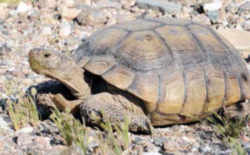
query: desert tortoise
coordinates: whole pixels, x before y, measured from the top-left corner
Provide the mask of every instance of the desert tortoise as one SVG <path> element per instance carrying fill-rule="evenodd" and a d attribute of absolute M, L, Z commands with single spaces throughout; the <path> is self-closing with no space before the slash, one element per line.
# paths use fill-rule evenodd
<path fill-rule="evenodd" d="M 150 121 L 153 126 L 161 126 L 170 124 L 191 122 L 203 118 L 222 107 L 225 107 L 242 100 L 250 98 L 250 77 L 245 63 L 241 58 L 235 48 L 227 41 L 220 36 L 212 29 L 206 26 L 188 21 L 182 21 L 166 19 L 138 19 L 129 22 L 108 27 L 96 32 L 83 42 L 73 54 L 73 59 L 57 53 L 42 49 L 35 49 L 30 52 L 29 57 L 29 61 L 32 69 L 36 72 L 60 81 L 68 87 L 71 91 L 79 100 L 71 102 L 67 101 L 59 94 L 54 96 L 53 100 L 60 107 L 69 107 L 73 108 L 77 104 L 82 103 L 80 107 L 81 113 L 89 123 L 100 125 L 105 114 L 110 120 L 124 120 L 124 115 L 130 119 L 131 123 L 130 129 L 133 131 L 140 130 L 148 130 L 150 127 Z M 105 83 L 111 86 L 106 89 L 100 89 L 98 93 L 92 94 L 90 89 L 96 87 L 100 87 Z M 89 75 L 93 77 L 102 79 L 105 82 L 88 81 L 86 77 Z"/>

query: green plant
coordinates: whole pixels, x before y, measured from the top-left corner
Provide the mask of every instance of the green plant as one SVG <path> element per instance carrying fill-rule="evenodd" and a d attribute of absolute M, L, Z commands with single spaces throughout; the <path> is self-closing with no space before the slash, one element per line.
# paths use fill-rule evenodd
<path fill-rule="evenodd" d="M 216 113 L 214 113 L 213 116 L 207 118 L 207 119 L 213 126 L 215 132 L 217 136 L 221 137 L 224 143 L 225 143 L 231 147 L 233 149 L 234 153 L 241 155 L 245 155 L 246 153 L 238 140 L 242 132 L 246 126 L 247 118 L 248 120 L 247 116 L 243 118 L 230 118 L 228 115 L 222 116 Z"/>
<path fill-rule="evenodd" d="M 50 117 L 54 122 L 59 130 L 60 133 L 64 140 L 66 145 L 70 146 L 74 144 L 75 144 L 81 148 L 84 154 L 86 154 L 88 145 L 89 137 L 85 125 L 80 123 L 80 121 L 76 120 L 69 111 L 70 110 L 66 110 L 66 112 L 60 112 L 56 107 L 55 109 Z M 118 125 L 112 125 L 109 121 L 105 122 L 103 127 L 105 132 L 101 132 L 103 133 L 97 135 L 99 146 L 99 151 L 103 154 L 107 154 L 107 152 L 109 152 L 108 154 L 112 154 L 121 155 L 124 150 L 128 148 L 130 142 L 128 125 L 129 123 L 126 118 L 125 123 L 121 123 L 118 127 Z"/>
<path fill-rule="evenodd" d="M 13 124 L 14 129 L 17 130 L 27 125 L 27 124 L 31 124 L 33 126 L 37 125 L 39 121 L 39 115 L 33 99 L 30 95 L 26 95 L 28 96 L 21 97 L 16 101 L 18 102 L 8 100 L 7 103 L 9 105 L 8 112 L 10 118 Z"/>
<path fill-rule="evenodd" d="M 86 127 L 77 120 L 72 116 L 69 110 L 64 111 L 66 112 L 61 112 L 56 108 L 55 108 L 51 116 L 50 116 L 51 118 L 54 122 L 59 130 L 61 135 L 65 141 L 66 145 L 70 146 L 74 144 L 80 147 L 84 153 L 85 154 L 86 154 L 87 148 L 88 143 L 87 145 L 88 138 L 86 134 Z"/>
<path fill-rule="evenodd" d="M 107 148 L 111 148 L 109 149 L 114 151 L 112 153 L 117 155 L 121 155 L 125 149 L 126 150 L 129 146 L 130 142 L 129 131 L 129 122 L 127 118 L 126 117 L 124 122 L 120 122 L 118 126 L 118 124 L 114 125 L 109 121 L 105 122 L 104 126 L 103 126 L 106 133 L 106 136 L 104 140 L 106 145 L 107 145 L 106 148 Z M 101 148 L 105 148 L 106 147 L 103 147 Z M 104 150 L 106 149 L 102 149 Z"/>

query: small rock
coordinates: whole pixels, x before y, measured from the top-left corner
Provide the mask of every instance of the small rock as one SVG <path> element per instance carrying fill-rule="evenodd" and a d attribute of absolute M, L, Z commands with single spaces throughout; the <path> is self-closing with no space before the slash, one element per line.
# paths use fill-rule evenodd
<path fill-rule="evenodd" d="M 209 11 L 206 13 L 208 17 L 212 22 L 216 22 L 218 19 L 219 15 L 219 11 L 217 10 L 213 11 Z"/>
<path fill-rule="evenodd" d="M 33 127 L 25 127 L 21 129 L 17 131 L 16 130 L 16 134 L 27 134 L 32 132 L 33 131 Z"/>
<path fill-rule="evenodd" d="M 204 4 L 203 7 L 203 9 L 208 17 L 212 22 L 216 22 L 218 20 L 219 14 L 219 10 L 222 6 L 222 4 L 221 0 L 214 0 L 213 2 Z"/>
<path fill-rule="evenodd" d="M 7 7 L 7 4 L 5 3 L 0 3 L 0 20 L 4 20 L 8 17 L 9 11 Z"/>
<path fill-rule="evenodd" d="M 57 7 L 57 0 L 41 0 L 43 1 L 39 1 L 40 6 L 43 8 L 48 8 L 53 9 Z"/>
<path fill-rule="evenodd" d="M 78 22 L 83 25 L 99 26 L 102 25 L 106 24 L 108 21 L 108 17 L 106 13 L 105 14 L 105 10 L 98 9 L 94 9 L 87 7 L 82 7 L 81 12 L 77 17 Z"/>
<path fill-rule="evenodd" d="M 69 8 L 73 8 L 75 5 L 75 0 L 63 0 L 62 3 L 62 5 Z"/>
<path fill-rule="evenodd" d="M 72 28 L 70 24 L 66 22 L 65 22 L 61 24 L 60 27 L 60 32 L 59 33 L 61 37 L 65 37 L 69 36 L 72 32 Z"/>
<path fill-rule="evenodd" d="M 73 20 L 75 18 L 80 14 L 81 10 L 76 8 L 73 8 L 63 7 L 61 11 L 61 16 L 65 19 L 69 20 Z"/>
<path fill-rule="evenodd" d="M 78 4 L 80 3 L 86 5 L 91 6 L 93 2 L 92 1 L 94 0 L 79 0 L 75 3 Z M 78 1 L 79 1 L 79 2 L 78 3 Z"/>
<path fill-rule="evenodd" d="M 42 35 L 51 35 L 52 33 L 52 31 L 50 27 L 48 26 L 44 27 L 43 27 L 42 31 Z"/>
<path fill-rule="evenodd" d="M 166 138 L 162 137 L 156 137 L 158 138 L 154 138 L 154 142 L 153 143 L 157 146 L 162 147 L 162 145 L 168 140 Z"/>
<path fill-rule="evenodd" d="M 165 14 L 171 14 L 180 12 L 181 8 L 181 4 L 173 2 L 169 2 L 165 0 L 156 0 L 158 1 L 152 0 L 136 0 L 136 5 L 141 8 L 146 9 L 150 8 L 151 9 L 158 9 L 164 13 Z"/>
<path fill-rule="evenodd" d="M 184 7 L 182 8 L 180 13 L 176 14 L 177 18 L 186 19 L 190 20 L 193 9 L 189 7 Z M 195 14 L 194 18 L 196 16 Z"/>
<path fill-rule="evenodd" d="M 130 8 L 130 7 L 135 5 L 135 0 L 120 0 L 120 2 L 122 6 L 122 8 L 126 9 Z"/>
<path fill-rule="evenodd" d="M 120 9 L 122 5 L 120 5 L 122 4 L 114 1 L 107 0 L 109 1 L 105 0 L 103 0 L 96 3 L 96 8 L 99 8 L 97 9 L 102 8 L 113 8 Z"/>
<path fill-rule="evenodd" d="M 11 120 L 8 118 L 3 118 L 1 115 L 0 120 L 0 129 L 11 130 L 10 126 Z"/>
<path fill-rule="evenodd" d="M 57 0 L 47 0 L 47 4 L 46 2 L 47 5 L 44 7 L 52 8 L 56 8 L 57 6 Z M 43 1 L 44 1 L 45 0 L 43 0 Z"/>
<path fill-rule="evenodd" d="M 16 11 L 18 12 L 16 13 L 25 13 L 31 10 L 32 8 L 32 6 L 23 2 L 20 2 L 18 6 Z"/>
<path fill-rule="evenodd" d="M 204 146 L 203 146 L 199 148 L 199 151 L 202 153 L 206 153 L 211 152 L 212 148 L 208 145 Z"/>
<path fill-rule="evenodd" d="M 242 23 L 242 28 L 247 31 L 250 31 L 250 21 L 246 21 Z"/>
<path fill-rule="evenodd" d="M 216 11 L 220 9 L 222 7 L 222 3 L 221 0 L 215 0 L 211 3 L 207 3 L 203 5 L 203 9 L 208 12 L 212 11 Z"/>
<path fill-rule="evenodd" d="M 40 148 L 46 149 L 47 151 L 47 149 L 51 149 L 50 140 L 50 138 L 46 137 L 39 136 L 35 136 L 33 140 L 33 143 L 38 144 L 39 144 Z"/>

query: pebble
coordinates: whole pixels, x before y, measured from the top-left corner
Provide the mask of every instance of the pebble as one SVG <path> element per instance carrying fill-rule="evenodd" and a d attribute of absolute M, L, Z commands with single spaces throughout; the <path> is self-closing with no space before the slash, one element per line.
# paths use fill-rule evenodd
<path fill-rule="evenodd" d="M 26 134 L 30 133 L 35 129 L 32 127 L 25 127 L 23 128 L 19 129 L 21 130 L 16 131 L 16 134 Z"/>
<path fill-rule="evenodd" d="M 217 10 L 213 11 L 209 11 L 206 13 L 208 17 L 211 21 L 215 23 L 215 21 L 216 23 L 219 17 L 219 11 Z"/>
<path fill-rule="evenodd" d="M 32 6 L 26 3 L 22 2 L 20 2 L 18 6 L 16 11 L 18 12 L 16 13 L 26 13 L 32 9 Z"/>
<path fill-rule="evenodd" d="M 72 28 L 71 24 L 67 23 L 69 22 L 65 22 L 61 24 L 60 27 L 60 33 L 59 31 L 60 36 L 64 38 L 69 36 L 72 32 Z"/>
<path fill-rule="evenodd" d="M 95 4 L 95 8 L 99 8 L 97 9 L 104 8 L 113 8 L 120 9 L 122 6 L 122 4 L 118 2 L 114 1 L 107 0 L 109 1 L 106 0 L 102 0 L 100 1 Z"/>
<path fill-rule="evenodd" d="M 52 31 L 50 27 L 48 26 L 44 26 L 46 27 L 43 27 L 42 31 L 42 35 L 51 35 L 52 33 Z"/>
<path fill-rule="evenodd" d="M 81 10 L 80 9 L 74 8 L 63 7 L 61 12 L 61 16 L 65 19 L 69 20 L 73 20 L 75 18 L 81 13 Z"/>
<path fill-rule="evenodd" d="M 122 8 L 124 9 L 128 9 L 132 6 L 134 6 L 136 2 L 134 1 L 136 0 L 120 0 L 121 5 L 122 3 Z"/>
<path fill-rule="evenodd" d="M 164 13 L 165 14 L 172 14 L 180 12 L 181 8 L 181 4 L 180 4 L 176 2 L 169 2 L 165 0 L 156 0 L 158 1 L 152 0 L 136 0 L 136 5 L 141 8 L 146 9 L 150 8 L 151 9 L 158 9 Z"/>
<path fill-rule="evenodd" d="M 96 27 L 104 25 L 108 22 L 108 17 L 106 12 L 105 11 L 105 10 L 91 8 L 84 6 L 81 7 L 81 12 L 77 17 L 78 22 L 82 25 L 85 25 L 96 26 Z"/>
<path fill-rule="evenodd" d="M 4 20 L 8 17 L 9 13 L 9 9 L 7 8 L 7 4 L 5 3 L 0 3 L 0 21 L 3 20 Z"/>
<path fill-rule="evenodd" d="M 219 10 L 222 6 L 222 1 L 220 0 L 215 0 L 211 3 L 205 3 L 203 6 L 203 8 L 204 10 L 209 12 L 210 11 L 215 11 Z"/>
<path fill-rule="evenodd" d="M 62 0 L 62 6 L 70 8 L 72 8 L 76 5 L 75 0 Z"/>
<path fill-rule="evenodd" d="M 244 21 L 242 24 L 242 28 L 247 31 L 250 31 L 250 21 L 246 20 L 248 21 Z"/>
<path fill-rule="evenodd" d="M 11 130 L 10 125 L 11 121 L 10 118 L 4 118 L 2 115 L 0 118 L 0 131 L 2 129 L 7 130 Z"/>

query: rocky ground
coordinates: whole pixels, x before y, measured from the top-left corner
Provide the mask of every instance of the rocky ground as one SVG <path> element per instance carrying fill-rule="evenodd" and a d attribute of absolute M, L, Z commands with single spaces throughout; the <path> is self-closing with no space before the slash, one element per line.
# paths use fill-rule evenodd
<path fill-rule="evenodd" d="M 15 101 L 30 88 L 48 80 L 50 80 L 31 71 L 27 59 L 29 50 L 36 47 L 46 47 L 57 50 L 69 55 L 80 44 L 81 40 L 87 37 L 97 30 L 113 24 L 131 20 L 142 16 L 159 17 L 164 16 L 172 18 L 183 18 L 210 25 L 215 29 L 223 33 L 225 30 L 236 31 L 243 35 L 239 37 L 246 37 L 246 43 L 242 43 L 241 50 L 241 54 L 246 61 L 250 62 L 250 45 L 247 41 L 250 31 L 250 1 L 236 0 L 217 0 L 217 1 L 205 0 L 103 0 L 29 0 L 18 3 L 10 0 L 6 3 L 0 0 L 0 31 L 0 139 L 0 154 L 37 154 L 41 155 L 46 154 L 82 154 L 77 146 L 67 147 L 59 134 L 59 130 L 49 119 L 41 121 L 37 126 L 27 126 L 19 130 L 15 131 L 10 119 L 7 114 L 8 104 L 10 100 Z M 234 143 L 231 147 L 223 142 L 216 132 L 212 125 L 206 121 L 187 125 L 176 125 L 169 127 L 155 129 L 155 133 L 151 136 L 130 134 L 131 142 L 124 154 L 143 154 L 147 155 L 168 154 L 233 154 L 237 145 Z M 237 143 L 244 152 L 250 154 L 250 122 L 245 125 L 240 135 L 237 139 Z M 98 144 L 92 143 L 89 147 L 89 152 L 93 154 L 93 150 Z M 94 134 L 99 131 L 89 131 Z"/>

